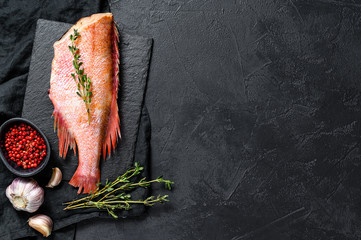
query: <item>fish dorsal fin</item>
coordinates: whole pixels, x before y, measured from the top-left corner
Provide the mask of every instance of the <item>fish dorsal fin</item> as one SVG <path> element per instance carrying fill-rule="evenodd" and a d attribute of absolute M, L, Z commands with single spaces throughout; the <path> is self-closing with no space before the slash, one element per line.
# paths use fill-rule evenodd
<path fill-rule="evenodd" d="M 109 156 L 111 155 L 111 150 L 114 150 L 117 141 L 121 136 L 119 123 L 120 125 L 117 102 L 117 95 L 119 83 L 119 55 L 118 44 L 119 38 L 117 29 L 114 23 L 113 24 L 113 62 L 113 96 L 112 100 L 108 126 L 105 136 L 103 145 L 102 150 L 103 159 L 105 159 L 107 151 Z"/>
<path fill-rule="evenodd" d="M 74 154 L 76 154 L 76 143 L 74 138 L 70 132 L 69 132 L 61 114 L 56 110 L 58 109 L 54 109 L 53 115 L 54 119 L 54 133 L 57 129 L 57 133 L 59 140 L 59 155 L 63 158 L 65 158 L 69 147 L 74 150 Z"/>

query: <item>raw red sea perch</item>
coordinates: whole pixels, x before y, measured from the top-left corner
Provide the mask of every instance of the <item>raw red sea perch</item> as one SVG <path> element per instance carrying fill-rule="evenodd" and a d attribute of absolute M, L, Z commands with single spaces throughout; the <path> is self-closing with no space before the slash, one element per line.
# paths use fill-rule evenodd
<path fill-rule="evenodd" d="M 80 19 L 60 40 L 54 43 L 54 55 L 51 74 L 49 96 L 54 106 L 54 128 L 58 129 L 59 145 L 59 153 L 61 157 L 65 157 L 69 147 L 78 152 L 79 160 L 78 168 L 69 183 L 75 187 L 79 187 L 78 192 L 88 193 L 96 189 L 96 185 L 100 180 L 99 162 L 101 153 L 105 159 L 106 153 L 110 154 L 120 136 L 117 96 L 119 82 L 118 73 L 119 56 L 118 49 L 118 35 L 112 13 L 101 13 Z M 90 125 L 88 119 L 86 107 L 82 99 L 76 94 L 77 86 L 71 74 L 75 72 L 73 64 L 73 56 L 69 48 L 71 44 L 70 35 L 74 33 L 74 29 L 77 29 L 80 35 L 75 43 L 79 50 L 83 64 L 84 72 L 91 80 Z"/>

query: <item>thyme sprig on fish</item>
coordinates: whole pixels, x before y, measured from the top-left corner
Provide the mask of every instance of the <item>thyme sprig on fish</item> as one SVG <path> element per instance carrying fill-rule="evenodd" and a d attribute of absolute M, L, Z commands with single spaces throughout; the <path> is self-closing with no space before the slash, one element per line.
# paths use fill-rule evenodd
<path fill-rule="evenodd" d="M 148 180 L 143 178 L 136 182 L 132 182 L 131 179 L 141 173 L 145 169 L 136 162 L 134 168 L 129 169 L 122 175 L 118 177 L 112 182 L 106 181 L 106 184 L 103 186 L 99 183 L 96 191 L 83 198 L 74 200 L 63 204 L 67 205 L 64 210 L 87 208 L 97 208 L 101 210 L 107 210 L 108 214 L 114 218 L 118 218 L 114 210 L 130 210 L 134 204 L 139 204 L 147 206 L 152 206 L 157 203 L 163 203 L 168 201 L 168 195 L 151 196 L 143 200 L 133 200 L 129 191 L 136 188 L 147 188 L 153 183 L 164 183 L 166 189 L 171 190 L 171 185 L 175 183 L 165 179 L 161 176 L 152 180 Z"/>
<path fill-rule="evenodd" d="M 83 63 L 81 60 L 81 56 L 79 53 L 79 49 L 75 44 L 75 40 L 77 40 L 80 35 L 76 28 L 75 30 L 74 28 L 74 35 L 72 34 L 70 35 L 71 45 L 72 46 L 68 46 L 70 50 L 74 57 L 73 64 L 75 71 L 75 73 L 71 73 L 71 75 L 76 83 L 77 85 L 77 90 L 76 94 L 83 99 L 84 102 L 86 107 L 88 117 L 88 121 L 90 125 L 90 107 L 92 92 L 90 91 L 91 83 L 91 79 L 86 75 L 88 74 L 84 74 L 84 68 L 82 67 Z"/>

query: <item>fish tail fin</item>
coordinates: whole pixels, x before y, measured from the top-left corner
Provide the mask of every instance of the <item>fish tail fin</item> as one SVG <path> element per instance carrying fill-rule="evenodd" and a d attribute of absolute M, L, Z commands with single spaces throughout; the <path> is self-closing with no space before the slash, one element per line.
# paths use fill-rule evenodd
<path fill-rule="evenodd" d="M 119 57 L 118 44 L 119 38 L 117 29 L 113 21 L 113 37 L 112 35 L 113 41 L 112 45 L 113 47 L 113 96 L 112 100 L 108 126 L 105 137 L 103 145 L 102 150 L 103 159 L 105 159 L 107 152 L 110 157 L 112 148 L 114 151 L 117 140 L 121 137 L 120 128 L 120 123 L 118 111 L 117 98 L 118 89 L 119 81 Z"/>
<path fill-rule="evenodd" d="M 74 138 L 70 132 L 69 132 L 63 119 L 60 113 L 55 109 L 53 113 L 54 121 L 54 133 L 57 129 L 57 133 L 59 140 L 59 155 L 63 158 L 65 158 L 68 150 L 69 148 L 74 150 L 74 154 L 76 154 L 76 143 Z"/>
<path fill-rule="evenodd" d="M 78 194 L 80 194 L 83 190 L 83 193 L 88 193 L 93 192 L 97 189 L 97 185 L 100 181 L 100 171 L 97 167 L 97 169 L 92 169 L 92 171 L 90 174 L 86 173 L 84 173 L 82 169 L 79 165 L 78 168 L 69 182 L 69 184 L 75 187 L 78 187 Z"/>

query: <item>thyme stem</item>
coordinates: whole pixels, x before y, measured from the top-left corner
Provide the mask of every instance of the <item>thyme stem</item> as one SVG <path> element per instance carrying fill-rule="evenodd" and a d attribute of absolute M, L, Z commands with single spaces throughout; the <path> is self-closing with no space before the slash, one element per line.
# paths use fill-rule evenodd
<path fill-rule="evenodd" d="M 74 58 L 73 62 L 74 70 L 75 68 L 75 73 L 71 73 L 71 75 L 77 85 L 77 90 L 76 94 L 83 99 L 83 100 L 85 104 L 88 118 L 88 122 L 90 126 L 90 106 L 92 93 L 90 90 L 91 85 L 91 81 L 89 77 L 85 74 L 84 73 L 84 68 L 80 67 L 84 64 L 81 60 L 81 56 L 79 53 L 79 49 L 75 44 L 75 40 L 77 40 L 80 36 L 79 32 L 75 28 L 74 31 L 74 35 L 72 34 L 70 35 L 71 45 L 72 46 L 68 46 Z"/>
<path fill-rule="evenodd" d="M 135 204 L 142 204 L 146 206 L 152 206 L 157 203 L 163 203 L 168 201 L 168 195 L 151 196 L 143 200 L 135 200 L 131 199 L 131 195 L 128 191 L 138 187 L 145 188 L 149 187 L 152 183 L 164 183 L 166 188 L 171 189 L 171 185 L 175 183 L 160 177 L 152 180 L 148 180 L 144 177 L 137 182 L 131 182 L 132 178 L 140 174 L 145 169 L 136 162 L 134 168 L 130 169 L 125 173 L 117 178 L 112 182 L 105 181 L 107 182 L 101 189 L 99 183 L 96 191 L 83 198 L 64 203 L 64 205 L 68 205 L 63 210 L 68 210 L 86 208 L 97 208 L 103 210 L 107 210 L 108 213 L 115 218 L 118 218 L 114 211 L 117 210 L 127 210 L 131 209 L 131 206 Z"/>

